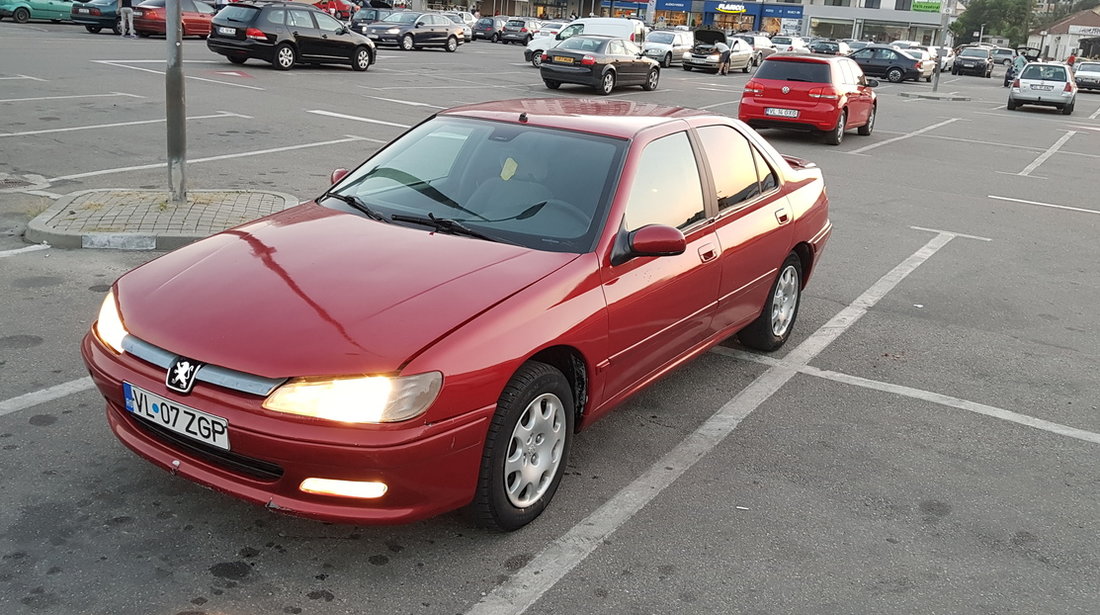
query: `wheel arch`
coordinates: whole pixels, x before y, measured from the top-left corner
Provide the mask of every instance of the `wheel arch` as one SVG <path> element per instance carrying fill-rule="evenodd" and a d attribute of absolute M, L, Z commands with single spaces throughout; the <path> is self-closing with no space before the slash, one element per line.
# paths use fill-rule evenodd
<path fill-rule="evenodd" d="M 791 250 L 799 259 L 802 271 L 801 282 L 801 290 L 805 290 L 810 274 L 813 270 L 814 258 L 814 253 L 813 249 L 808 242 L 800 242 Z"/>
<path fill-rule="evenodd" d="M 574 431 L 579 430 L 580 425 L 586 409 L 589 396 L 590 366 L 582 353 L 576 347 L 565 345 L 559 345 L 546 348 L 529 357 L 527 361 L 535 361 L 547 364 L 559 370 L 565 377 L 569 383 L 573 395 L 574 407 Z"/>

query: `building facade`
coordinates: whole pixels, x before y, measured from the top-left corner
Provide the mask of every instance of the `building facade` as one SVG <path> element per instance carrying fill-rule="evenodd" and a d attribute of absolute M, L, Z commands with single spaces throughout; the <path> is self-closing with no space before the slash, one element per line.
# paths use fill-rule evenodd
<path fill-rule="evenodd" d="M 1041 57 L 1057 60 L 1065 60 L 1071 52 L 1077 55 L 1094 56 L 1100 55 L 1100 46 L 1096 43 L 1100 34 L 1100 6 L 1073 14 L 1043 30 L 1034 30 L 1029 33 L 1028 46 L 1040 49 Z"/>

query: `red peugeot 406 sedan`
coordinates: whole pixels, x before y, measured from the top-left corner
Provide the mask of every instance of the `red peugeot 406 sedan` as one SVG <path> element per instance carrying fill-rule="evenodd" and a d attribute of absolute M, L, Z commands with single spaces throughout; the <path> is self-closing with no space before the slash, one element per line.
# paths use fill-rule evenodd
<path fill-rule="evenodd" d="M 491 102 L 443 111 L 403 134 L 354 170 L 333 172 L 334 185 L 315 200 L 197 242 L 128 272 L 115 283 L 82 346 L 83 358 L 106 401 L 109 424 L 123 444 L 170 472 L 269 508 L 323 520 L 363 523 L 409 522 L 465 506 L 483 527 L 518 529 L 540 514 L 554 494 L 567 463 L 572 435 L 662 375 L 733 334 L 754 349 L 775 350 L 792 334 L 802 291 L 831 232 L 823 173 L 812 163 L 782 155 L 746 125 L 722 115 L 625 101 L 550 99 Z"/>

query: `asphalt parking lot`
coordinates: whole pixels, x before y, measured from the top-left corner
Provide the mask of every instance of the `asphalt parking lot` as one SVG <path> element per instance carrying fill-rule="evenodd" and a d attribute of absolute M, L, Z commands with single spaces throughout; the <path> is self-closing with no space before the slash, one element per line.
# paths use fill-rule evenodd
<path fill-rule="evenodd" d="M 882 84 L 875 133 L 831 147 L 803 135 L 764 131 L 778 149 L 821 165 L 831 197 L 834 236 L 807 290 L 793 338 L 776 355 L 755 356 L 729 341 L 639 395 L 576 438 L 566 477 L 550 508 L 536 523 L 510 535 L 477 531 L 458 513 L 407 526 L 359 527 L 326 524 L 274 514 L 169 476 L 130 453 L 110 435 L 77 349 L 113 279 L 159 253 L 56 249 L 23 243 L 21 229 L 60 195 L 97 188 L 164 188 L 164 39 L 124 40 L 67 25 L 0 23 L 0 501 L 0 611 L 7 613 L 533 613 L 1095 613 L 1100 602 L 1100 374 L 1099 258 L 1100 95 L 1081 93 L 1072 117 L 1041 107 L 1008 112 L 999 69 L 992 79 L 944 75 L 939 89 L 971 98 L 962 103 L 899 96 L 932 90 L 927 83 Z M 261 63 L 232 66 L 195 39 L 184 42 L 191 189 L 271 189 L 309 199 L 326 189 L 331 169 L 353 165 L 433 111 L 462 103 L 519 97 L 591 97 L 583 88 L 546 89 L 518 46 L 471 43 L 455 52 L 385 50 L 366 74 L 334 66 L 278 72 Z M 699 107 L 733 115 L 747 74 L 715 75 L 663 70 L 659 90 L 619 89 L 611 96 L 625 106 L 655 104 Z"/>

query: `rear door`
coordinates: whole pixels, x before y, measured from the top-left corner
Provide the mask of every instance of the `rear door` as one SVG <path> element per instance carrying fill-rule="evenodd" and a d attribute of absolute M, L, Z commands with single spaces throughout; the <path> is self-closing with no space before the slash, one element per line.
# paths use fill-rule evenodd
<path fill-rule="evenodd" d="M 866 124 L 873 105 L 872 92 L 870 88 L 865 85 L 865 79 L 858 65 L 850 59 L 842 59 L 834 64 L 834 86 L 840 91 L 842 100 L 847 99 L 849 113 L 848 126 L 862 126 Z"/>

